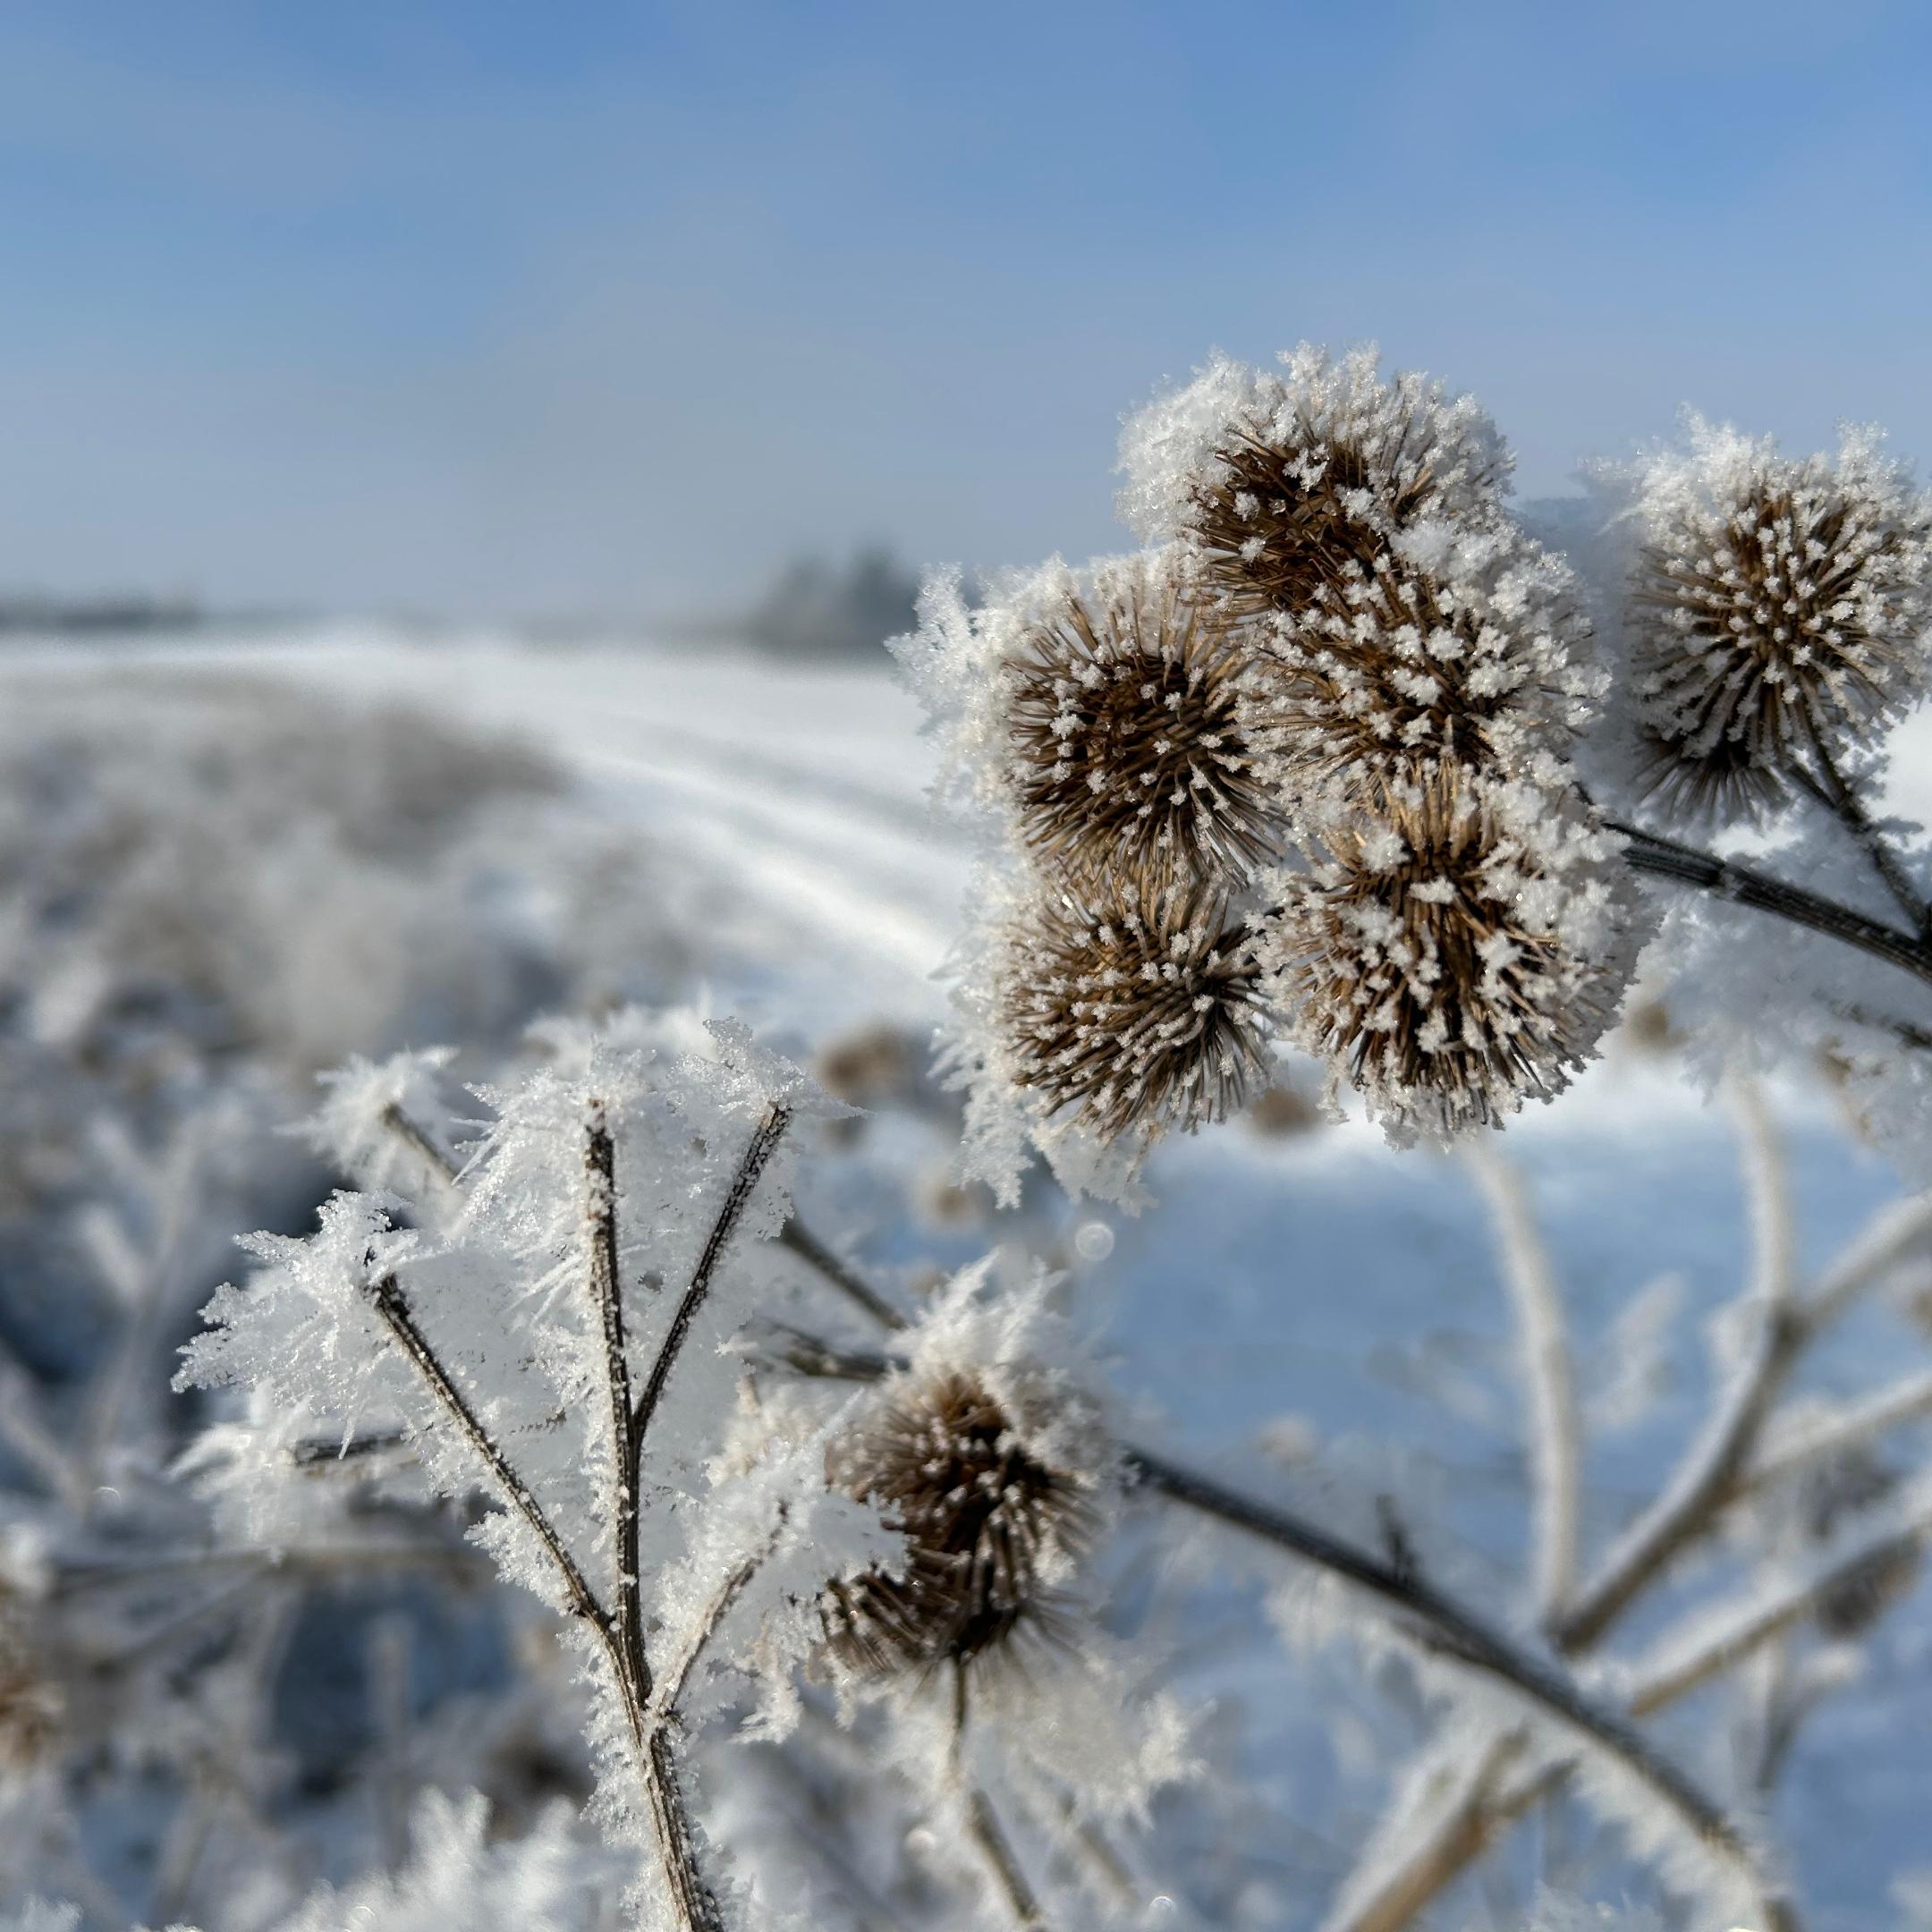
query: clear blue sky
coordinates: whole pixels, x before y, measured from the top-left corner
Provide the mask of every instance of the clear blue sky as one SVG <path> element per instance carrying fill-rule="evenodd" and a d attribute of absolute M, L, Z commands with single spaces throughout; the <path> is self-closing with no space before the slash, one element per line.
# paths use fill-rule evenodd
<path fill-rule="evenodd" d="M 1932 284 L 1932 8 L 1912 4 L 597 4 L 593 2 L 9 0 L 0 10 L 0 584 L 190 586 L 210 598 L 496 613 L 677 611 L 741 601 L 784 555 L 880 537 L 915 559 L 997 563 L 1112 547 L 1113 449 L 1121 411 L 1215 346 L 1258 358 L 1301 337 L 1364 339 L 1482 394 L 1518 445 L 1525 494 L 1560 490 L 1576 456 L 1666 430 L 1682 401 L 1811 443 L 1844 415 L 1885 420 L 1906 453 L 1932 460 L 1926 344 Z"/>

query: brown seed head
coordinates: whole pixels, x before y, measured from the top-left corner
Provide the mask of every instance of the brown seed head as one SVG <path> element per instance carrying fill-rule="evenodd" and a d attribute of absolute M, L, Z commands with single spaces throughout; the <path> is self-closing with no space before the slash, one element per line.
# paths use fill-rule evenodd
<path fill-rule="evenodd" d="M 1274 845 L 1274 809 L 1248 745 L 1243 683 L 1250 655 L 1233 629 L 1200 610 L 1165 573 L 1135 567 L 1104 578 L 1088 597 L 1071 592 L 1027 631 L 1004 669 L 1013 777 L 1025 842 L 1039 856 L 1082 880 L 1233 877 L 1248 874 Z"/>
<path fill-rule="evenodd" d="M 1089 1488 L 1079 1475 L 1053 1468 L 1022 1440 L 1013 1418 L 975 1371 L 953 1369 L 907 1377 L 889 1387 L 873 1418 L 835 1445 L 828 1458 L 828 1479 L 836 1488 L 877 1505 L 886 1522 L 906 1538 L 903 1573 L 896 1578 L 875 1572 L 830 1588 L 822 1603 L 829 1648 L 844 1667 L 865 1675 L 927 1674 L 947 1664 L 965 1666 L 1014 1651 L 1027 1640 L 1064 1638 L 1064 1599 L 1059 1582 L 1090 1549 L 1098 1521 Z"/>
<path fill-rule="evenodd" d="M 1627 936 L 1619 919 L 1621 880 L 1571 803 L 1439 779 L 1406 795 L 1383 794 L 1374 807 L 1343 817 L 1325 835 L 1328 862 L 1284 882 L 1282 908 L 1269 928 L 1267 959 L 1279 972 L 1275 996 L 1292 1015 L 1295 1038 L 1361 1092 L 1394 1140 L 1445 1139 L 1560 1091 L 1614 1017 L 1627 976 Z"/>
<path fill-rule="evenodd" d="M 1640 553 L 1632 579 L 1635 651 L 1647 790 L 1677 811 L 1720 822 L 1757 819 L 1789 799 L 1792 774 L 1820 757 L 1835 758 L 1858 726 L 1885 716 L 1919 680 L 1928 606 L 1928 528 L 1923 509 L 1887 470 L 1785 461 L 1715 438 L 1705 458 L 1706 487 L 1687 488 L 1681 472 L 1667 472 L 1645 503 L 1651 538 Z"/>
<path fill-rule="evenodd" d="M 1246 935 L 1209 888 L 1143 888 L 1131 898 L 1123 891 L 1086 903 L 1067 894 L 1042 894 L 1008 923 L 996 978 L 997 1020 L 1013 1083 L 1032 1095 L 1045 1114 L 1086 1129 L 1103 1143 L 1217 1121 L 1240 1106 L 1264 1065 L 1267 1026 L 1259 976 Z"/>

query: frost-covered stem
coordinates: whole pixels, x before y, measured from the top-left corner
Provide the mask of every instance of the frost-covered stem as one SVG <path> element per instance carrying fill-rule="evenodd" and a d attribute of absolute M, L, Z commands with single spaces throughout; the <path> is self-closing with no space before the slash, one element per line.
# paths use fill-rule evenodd
<path fill-rule="evenodd" d="M 1658 1660 L 1641 1670 L 1629 1703 L 1633 1716 L 1647 1716 L 1728 1670 L 1815 1610 L 1819 1602 L 1851 1579 L 1917 1555 L 1932 1533 L 1932 1507 L 1868 1538 L 1850 1544 L 1828 1563 L 1779 1592 L 1767 1596 L 1753 1592 L 1735 1610 L 1706 1611 L 1696 1619 L 1706 1633 L 1695 1642 L 1660 1645 Z"/>
<path fill-rule="evenodd" d="M 1622 1535 L 1552 1634 L 1561 1649 L 1572 1654 L 1590 1648 L 1682 1549 L 1707 1530 L 1720 1513 L 1753 1485 L 1750 1463 L 1776 1398 L 1805 1348 L 1880 1276 L 1932 1230 L 1932 1197 L 1922 1197 L 1882 1209 L 1840 1254 L 1809 1296 L 1767 1300 L 1750 1354 L 1738 1368 L 1728 1393 L 1664 1491 Z"/>
<path fill-rule="evenodd" d="M 724 1932 L 724 1919 L 716 1895 L 704 1877 L 680 1767 L 669 1731 L 661 1725 L 647 1734 L 645 1782 L 679 1923 L 688 1932 Z"/>
<path fill-rule="evenodd" d="M 380 1116 L 382 1125 L 412 1150 L 438 1182 L 453 1189 L 459 1185 L 459 1169 L 454 1158 L 435 1140 L 427 1130 L 394 1100 L 385 1106 Z"/>
<path fill-rule="evenodd" d="M 1532 1580 L 1540 1617 L 1546 1626 L 1559 1619 L 1575 1584 L 1580 1537 L 1580 1430 L 1563 1307 L 1552 1264 L 1516 1168 L 1486 1148 L 1477 1148 L 1470 1158 L 1491 1208 L 1504 1273 L 1515 1308 L 1532 1423 L 1529 1450 L 1535 1496 Z"/>
<path fill-rule="evenodd" d="M 1606 826 L 1627 839 L 1623 857 L 1633 870 L 1696 886 L 1743 907 L 1765 911 L 1884 960 L 1922 980 L 1932 983 L 1932 945 L 1850 908 L 1734 860 L 1723 859 L 1625 822 L 1606 818 Z"/>
<path fill-rule="evenodd" d="M 1839 769 L 1809 709 L 1802 713 L 1818 770 L 1816 776 L 1800 770 L 1795 775 L 1803 787 L 1839 820 L 1868 859 L 1873 869 L 1923 940 L 1932 931 L 1932 909 L 1913 885 L 1894 847 L 1868 815 L 1856 792 Z"/>
<path fill-rule="evenodd" d="M 369 1284 L 370 1298 L 397 1345 L 453 1419 L 476 1457 L 485 1465 L 504 1496 L 538 1538 L 564 1585 L 572 1613 L 607 1635 L 612 1623 L 531 1491 L 510 1463 L 451 1377 L 411 1312 L 394 1275 L 389 1273 Z"/>
<path fill-rule="evenodd" d="M 794 1216 L 788 1219 L 778 1236 L 779 1242 L 800 1258 L 880 1326 L 895 1332 L 906 1326 L 906 1318 Z"/>
<path fill-rule="evenodd" d="M 987 1866 L 994 1877 L 1018 1926 L 1031 1932 L 1046 1925 L 1037 1899 L 1021 1868 L 990 1800 L 984 1791 L 975 1786 L 963 1794 L 968 1826 Z"/>
<path fill-rule="evenodd" d="M 1932 1413 L 1932 1369 L 1903 1378 L 1831 1418 L 1792 1433 L 1759 1453 L 1739 1479 L 1737 1495 L 1744 1496 L 1783 1480 L 1800 1469 L 1862 1445 L 1894 1428 Z"/>
<path fill-rule="evenodd" d="M 1623 1717 L 1591 1702 L 1572 1682 L 1446 1597 L 1411 1571 L 1389 1564 L 1286 1513 L 1131 1446 L 1122 1455 L 1132 1477 L 1165 1496 L 1288 1550 L 1338 1575 L 1383 1603 L 1411 1642 L 1500 1682 L 1613 1758 L 1670 1809 L 1699 1840 L 1732 1864 L 1760 1892 L 1770 1897 L 1774 1890 L 1758 1871 L 1754 1851 L 1740 1828 Z"/>
<path fill-rule="evenodd" d="M 1758 1084 L 1741 1068 L 1732 1075 L 1729 1095 L 1740 1140 L 1740 1159 L 1752 1240 L 1753 1271 L 1750 1295 L 1759 1305 L 1782 1307 L 1790 1304 L 1796 1292 L 1795 1240 L 1790 1208 L 1789 1175 L 1783 1148 Z"/>
<path fill-rule="evenodd" d="M 1521 1733 L 1505 1733 L 1492 1740 L 1467 1770 L 1432 1827 L 1383 1868 L 1374 1868 L 1388 1858 L 1381 1831 L 1372 1834 L 1361 1870 L 1343 1881 L 1340 1902 L 1324 1922 L 1323 1932 L 1399 1932 L 1456 1877 L 1485 1852 L 1508 1822 L 1492 1803 L 1498 1778 L 1523 1746 Z"/>
<path fill-rule="evenodd" d="M 602 1101 L 593 1100 L 587 1110 L 585 1208 L 590 1296 L 600 1318 L 611 1418 L 614 1495 L 612 1514 L 616 1534 L 617 1596 L 614 1638 L 624 1655 L 639 1703 L 648 1703 L 651 1694 L 651 1674 L 643 1645 L 640 1569 L 640 1515 L 636 1491 L 638 1465 L 618 1245 L 614 1143 Z"/>
<path fill-rule="evenodd" d="M 770 1103 L 745 1152 L 716 1216 L 684 1295 L 672 1322 L 633 1412 L 631 1433 L 635 1448 L 640 1449 L 663 1391 L 693 1322 L 708 1294 L 723 1254 L 790 1122 L 791 1109 L 780 1102 Z"/>

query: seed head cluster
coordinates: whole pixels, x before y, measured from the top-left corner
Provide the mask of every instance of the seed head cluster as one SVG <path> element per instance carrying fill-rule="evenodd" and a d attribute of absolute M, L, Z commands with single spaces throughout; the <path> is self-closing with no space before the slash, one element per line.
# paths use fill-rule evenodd
<path fill-rule="evenodd" d="M 1255 766 L 1244 682 L 1250 657 L 1238 636 L 1185 591 L 1175 571 L 1135 560 L 1098 572 L 1090 595 L 1066 587 L 1026 629 L 1003 670 L 1013 787 L 1023 838 L 1040 861 L 1085 881 L 1202 878 L 1250 870 L 1273 851 L 1275 815 L 1270 788 Z"/>
<path fill-rule="evenodd" d="M 1838 458 L 1782 459 L 1770 446 L 1694 423 L 1691 456 L 1657 460 L 1644 476 L 1640 506 L 1646 536 L 1632 578 L 1633 653 L 1649 792 L 1686 816 L 1723 822 L 1759 819 L 1826 763 L 1835 766 L 1862 729 L 1890 716 L 1920 689 L 1926 631 L 1932 623 L 1932 521 L 1926 504 L 1867 436 L 1849 437 Z"/>
<path fill-rule="evenodd" d="M 903 1376 L 887 1385 L 873 1415 L 835 1445 L 827 1462 L 833 1486 L 877 1506 L 885 1521 L 906 1539 L 901 1575 L 875 1571 L 830 1588 L 822 1605 L 829 1649 L 844 1668 L 863 1678 L 924 1677 L 948 1665 L 962 1668 L 1022 1656 L 1030 1644 L 1053 1640 L 1063 1633 L 1063 1582 L 1089 1548 L 1098 1523 L 1089 1482 L 1081 1473 L 1055 1467 L 982 1375 L 971 1368 L 956 1367 Z"/>

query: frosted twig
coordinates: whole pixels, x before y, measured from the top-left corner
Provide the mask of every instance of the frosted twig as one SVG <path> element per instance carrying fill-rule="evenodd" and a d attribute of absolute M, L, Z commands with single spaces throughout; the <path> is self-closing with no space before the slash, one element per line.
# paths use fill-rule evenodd
<path fill-rule="evenodd" d="M 617 1579 L 616 1640 L 627 1657 L 640 1703 L 649 1701 L 652 1674 L 644 1651 L 640 1591 L 638 1446 L 632 1407 L 617 1233 L 614 1148 L 602 1101 L 593 1100 L 587 1110 L 585 1208 L 590 1297 L 600 1318 L 611 1420 Z"/>
<path fill-rule="evenodd" d="M 399 1349 L 448 1412 L 476 1456 L 489 1471 L 498 1488 L 539 1540 L 564 1585 L 572 1613 L 608 1635 L 612 1622 L 531 1491 L 510 1463 L 455 1384 L 409 1309 L 395 1275 L 392 1272 L 369 1284 L 368 1292 Z"/>
<path fill-rule="evenodd" d="M 633 1411 L 631 1435 L 640 1448 L 663 1390 L 698 1312 L 709 1292 L 716 1271 L 726 1246 L 790 1121 L 791 1108 L 775 1101 L 769 1105 L 745 1152 L 712 1226 L 691 1280 Z"/>
<path fill-rule="evenodd" d="M 1665 1488 L 1616 1542 L 1553 1632 L 1561 1648 L 1575 1653 L 1595 1643 L 1646 1586 L 1738 1496 L 1775 1399 L 1805 1348 L 1932 1230 L 1932 1196 L 1887 1205 L 1841 1252 L 1809 1294 L 1765 1301 L 1750 1349 L 1716 1412 Z"/>
<path fill-rule="evenodd" d="M 1003 1893 L 1017 1925 L 1030 1932 L 1046 1924 L 1036 1896 L 1019 1865 L 1009 1841 L 987 1795 L 976 1786 L 964 1794 L 968 1828 Z"/>
<path fill-rule="evenodd" d="M 1922 1487 L 1912 1502 L 1897 1510 L 1874 1512 L 1877 1525 L 1840 1538 L 1813 1563 L 1779 1589 L 1747 1590 L 1733 1600 L 1694 1614 L 1683 1632 L 1660 1639 L 1648 1662 L 1639 1665 L 1629 1706 L 1633 1715 L 1645 1716 L 1711 1680 L 1816 1609 L 1821 1600 L 1850 1580 L 1918 1553 L 1932 1532 L 1932 1493 Z"/>
<path fill-rule="evenodd" d="M 1816 777 L 1793 761 L 1791 774 L 1800 785 L 1841 822 L 1866 856 L 1890 894 L 1923 938 L 1932 930 L 1932 909 L 1912 883 L 1894 845 L 1867 812 L 1853 786 L 1844 778 L 1818 728 L 1816 719 L 1807 713 L 1806 723 L 1811 751 L 1818 767 Z"/>
<path fill-rule="evenodd" d="M 1515 1309 L 1532 1424 L 1529 1449 L 1535 1498 L 1532 1577 L 1539 1615 L 1546 1625 L 1559 1619 L 1575 1584 L 1580 1536 L 1580 1430 L 1562 1301 L 1549 1256 L 1530 1208 L 1521 1174 L 1507 1161 L 1480 1147 L 1471 1150 L 1470 1163 L 1489 1202 L 1506 1278 Z"/>
<path fill-rule="evenodd" d="M 1895 1428 L 1932 1414 L 1932 1370 L 1920 1370 L 1831 1415 L 1774 1438 L 1751 1462 L 1737 1479 L 1737 1495 L 1741 1497 L 1784 1480 L 1800 1470 L 1864 1445 Z"/>
<path fill-rule="evenodd" d="M 1733 1072 L 1728 1092 L 1740 1140 L 1740 1157 L 1752 1239 L 1753 1271 L 1750 1298 L 1767 1306 L 1788 1305 L 1797 1290 L 1788 1168 L 1782 1145 L 1758 1082 L 1741 1067 Z"/>
<path fill-rule="evenodd" d="M 1322 1932 L 1401 1932 L 1452 1880 L 1485 1852 L 1504 1823 L 1491 1802 L 1498 1779 L 1525 1742 L 1521 1733 L 1505 1733 L 1494 1739 L 1459 1772 L 1430 1829 L 1390 1855 L 1390 1840 L 1408 1819 L 1389 1814 L 1370 1835 L 1354 1871 L 1343 1881 Z"/>
<path fill-rule="evenodd" d="M 779 1243 L 792 1252 L 880 1326 L 895 1332 L 906 1326 L 905 1318 L 793 1215 L 786 1221 L 778 1236 Z"/>
<path fill-rule="evenodd" d="M 1606 818 L 1606 827 L 1627 839 L 1623 858 L 1633 870 L 1675 880 L 1749 909 L 1766 911 L 1889 962 L 1920 979 L 1932 983 L 1932 948 L 1918 936 L 1734 860 L 1723 859 L 1626 822 Z"/>
<path fill-rule="evenodd" d="M 460 1185 L 460 1170 L 455 1160 L 399 1103 L 392 1101 L 385 1106 L 380 1116 L 381 1123 L 419 1156 L 433 1177 L 453 1190 Z"/>

